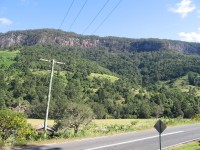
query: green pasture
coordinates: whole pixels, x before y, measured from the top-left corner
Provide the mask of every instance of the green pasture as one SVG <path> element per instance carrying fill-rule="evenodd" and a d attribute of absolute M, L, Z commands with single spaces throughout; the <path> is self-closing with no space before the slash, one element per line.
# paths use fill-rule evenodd
<path fill-rule="evenodd" d="M 14 59 L 17 55 L 19 52 L 20 51 L 0 51 L 0 65 L 2 65 L 9 66 L 15 62 Z"/>
<path fill-rule="evenodd" d="M 105 74 L 91 73 L 89 77 L 87 77 L 91 79 L 96 78 L 107 79 L 111 81 L 112 82 L 114 82 L 120 78 L 113 76 Z"/>

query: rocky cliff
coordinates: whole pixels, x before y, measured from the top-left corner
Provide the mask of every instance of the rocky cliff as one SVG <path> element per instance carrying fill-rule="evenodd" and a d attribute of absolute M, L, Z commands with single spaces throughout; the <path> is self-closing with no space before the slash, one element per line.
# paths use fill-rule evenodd
<path fill-rule="evenodd" d="M 167 40 L 155 39 L 132 39 L 128 38 L 110 37 L 87 36 L 85 36 L 69 32 L 65 32 L 60 30 L 46 29 L 39 29 L 37 30 L 12 31 L 5 33 L 0 33 L 0 48 L 8 48 L 14 46 L 28 46 L 37 44 L 41 44 L 65 46 L 78 46 L 84 48 L 90 48 L 100 46 L 118 50 L 122 51 L 126 50 L 131 51 L 148 51 L 169 50 L 175 50 L 186 53 L 191 54 L 200 54 L 200 43 L 192 43 L 180 41 Z"/>

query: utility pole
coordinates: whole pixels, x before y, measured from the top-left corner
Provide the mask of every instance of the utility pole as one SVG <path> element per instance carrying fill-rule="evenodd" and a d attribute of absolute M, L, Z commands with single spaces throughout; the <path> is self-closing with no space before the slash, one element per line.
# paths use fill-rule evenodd
<path fill-rule="evenodd" d="M 46 112 L 44 123 L 45 138 L 46 136 L 47 126 L 48 118 L 49 108 L 51 96 L 52 82 L 53 80 L 54 66 L 55 63 L 60 64 L 66 64 L 62 62 L 58 62 L 53 59 L 51 62 L 51 60 L 41 59 L 39 60 L 49 62 L 51 63 L 51 72 L 49 85 L 48 92 L 48 98 Z"/>
<path fill-rule="evenodd" d="M 198 99 L 198 113 L 200 113 L 199 102 L 199 96 Z"/>

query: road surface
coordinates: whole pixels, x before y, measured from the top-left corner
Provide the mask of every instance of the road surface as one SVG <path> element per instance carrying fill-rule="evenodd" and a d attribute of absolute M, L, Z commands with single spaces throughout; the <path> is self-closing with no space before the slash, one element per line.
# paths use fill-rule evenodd
<path fill-rule="evenodd" d="M 58 144 L 53 144 L 42 146 L 29 148 L 25 148 L 25 149 L 30 150 L 159 150 L 159 139 L 158 132 L 154 129 L 151 130 L 138 132 L 134 132 L 122 134 L 93 138 L 83 139 L 85 140 L 80 140 Z M 200 139 L 200 124 L 195 124 L 193 125 L 189 125 L 174 127 L 170 127 L 165 130 L 162 134 L 162 148 L 164 149 L 170 146 L 189 141 L 197 139 Z"/>

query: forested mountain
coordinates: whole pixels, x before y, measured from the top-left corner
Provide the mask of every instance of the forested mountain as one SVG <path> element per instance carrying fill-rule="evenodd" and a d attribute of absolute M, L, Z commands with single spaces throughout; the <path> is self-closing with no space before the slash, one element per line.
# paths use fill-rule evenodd
<path fill-rule="evenodd" d="M 72 46 L 76 46 L 84 48 L 94 47 L 98 47 L 99 46 L 109 48 L 110 50 L 114 49 L 117 51 L 135 51 L 139 52 L 143 51 L 147 51 L 170 50 L 175 50 L 186 53 L 191 54 L 200 54 L 200 44 L 198 43 L 190 43 L 186 42 L 169 40 L 151 39 L 132 39 L 128 38 L 110 37 L 87 36 L 85 36 L 77 34 L 70 32 L 65 32 L 60 30 L 46 29 L 39 29 L 37 30 L 12 31 L 3 34 L 2 32 L 0 35 L 0 48 L 8 48 L 12 46 L 29 46 L 39 44 L 65 46 L 63 47 Z"/>
<path fill-rule="evenodd" d="M 191 117 L 199 111 L 198 105 L 200 76 L 200 43 L 191 43 L 179 41 L 152 39 L 134 39 L 111 37 L 84 36 L 73 33 L 69 33 L 58 30 L 42 29 L 40 30 L 12 31 L 7 33 L 0 34 L 0 108 L 9 107 L 16 110 L 24 112 L 32 118 L 42 118 L 44 117 L 47 98 L 50 69 L 50 63 L 41 61 L 40 58 L 52 60 L 53 59 L 65 63 L 65 65 L 56 64 L 55 69 L 50 110 L 50 118 L 57 118 L 64 108 L 64 103 L 72 102 L 88 104 L 93 110 L 97 118 L 132 118 L 167 117 Z M 181 80 L 184 76 L 184 81 Z"/>

